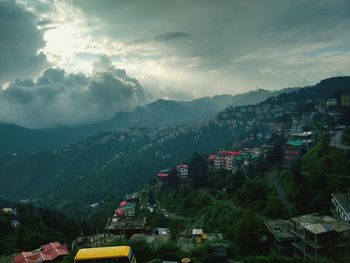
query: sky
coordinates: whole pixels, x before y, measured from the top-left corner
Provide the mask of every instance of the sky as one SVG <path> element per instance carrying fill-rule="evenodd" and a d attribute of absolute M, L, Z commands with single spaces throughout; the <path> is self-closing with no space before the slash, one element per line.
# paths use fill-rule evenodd
<path fill-rule="evenodd" d="M 0 122 L 15 123 L 26 127 L 37 128 L 61 126 L 72 126 L 107 119 L 119 111 L 131 110 L 159 98 L 185 100 L 219 94 L 238 94 L 259 88 L 270 89 L 312 85 L 327 77 L 350 75 L 350 1 L 346 0 L 282 0 L 150 0 L 146 1 L 126 0 L 0 0 Z"/>

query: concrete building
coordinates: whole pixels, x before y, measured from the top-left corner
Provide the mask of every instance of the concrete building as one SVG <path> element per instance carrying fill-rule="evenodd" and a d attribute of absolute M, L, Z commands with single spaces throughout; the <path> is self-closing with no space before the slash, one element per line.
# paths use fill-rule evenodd
<path fill-rule="evenodd" d="M 341 95 L 341 105 L 344 106 L 350 106 L 350 94 L 345 94 Z"/>
<path fill-rule="evenodd" d="M 213 155 L 209 156 L 209 159 L 212 158 L 214 159 L 213 164 L 214 168 L 217 169 L 223 169 L 231 171 L 233 170 L 233 159 L 241 155 L 242 151 L 218 151 L 216 155 Z"/>
<path fill-rule="evenodd" d="M 156 178 L 157 184 L 159 187 L 163 186 L 168 185 L 168 182 L 169 174 L 164 172 L 159 172 L 161 173 L 158 173 Z"/>
<path fill-rule="evenodd" d="M 134 234 L 141 234 L 145 233 L 146 229 L 146 222 L 147 224 L 146 218 L 132 218 L 119 219 L 115 220 L 115 218 L 108 218 L 105 228 L 105 231 L 108 233 L 125 236 L 129 238 Z"/>
<path fill-rule="evenodd" d="M 188 168 L 188 164 L 183 163 L 176 165 L 176 171 L 179 178 L 183 180 L 187 180 L 189 175 Z"/>
<path fill-rule="evenodd" d="M 335 98 L 331 98 L 326 101 L 326 105 L 327 107 L 336 106 L 338 103 L 336 99 Z"/>
<path fill-rule="evenodd" d="M 130 217 L 134 217 L 135 216 L 135 212 L 136 204 L 133 202 L 128 202 L 128 204 L 123 208 L 125 212 L 125 217 L 130 218 Z"/>
<path fill-rule="evenodd" d="M 347 235 L 350 233 L 350 224 L 342 221 L 339 221 L 329 216 L 325 216 L 314 213 L 313 214 L 309 214 L 292 218 L 290 219 L 293 223 L 292 233 L 294 234 L 294 241 L 292 244 L 294 248 L 294 255 L 305 260 L 316 260 L 322 258 L 331 259 L 337 262 L 343 262 L 343 259 L 350 256 L 350 241 Z"/>
<path fill-rule="evenodd" d="M 287 164 L 293 163 L 292 162 L 292 161 L 300 157 L 306 153 L 309 147 L 309 143 L 312 143 L 307 140 L 290 140 L 286 142 L 284 149 L 284 159 Z"/>
<path fill-rule="evenodd" d="M 289 220 L 277 219 L 275 220 L 269 220 L 265 221 L 265 225 L 271 234 L 273 239 L 273 243 L 278 252 L 284 255 L 288 256 L 292 255 L 292 254 L 294 250 L 292 244 L 294 240 L 294 234 L 292 233 L 293 223 Z"/>
<path fill-rule="evenodd" d="M 332 211 L 335 217 L 338 219 L 348 222 L 350 222 L 350 192 L 349 192 L 345 194 L 343 193 L 333 193 L 331 194 L 332 198 L 332 204 L 333 206 Z"/>

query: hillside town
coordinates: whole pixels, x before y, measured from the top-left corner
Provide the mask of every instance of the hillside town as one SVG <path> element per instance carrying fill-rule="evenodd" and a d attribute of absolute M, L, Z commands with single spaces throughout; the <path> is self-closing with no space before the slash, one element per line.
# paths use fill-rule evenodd
<path fill-rule="evenodd" d="M 348 147 L 340 145 L 336 138 L 349 123 L 339 119 L 341 115 L 337 110 L 337 106 L 350 107 L 349 94 L 343 94 L 339 102 L 333 98 L 319 102 L 307 100 L 305 106 L 310 110 L 298 111 L 298 102 L 277 104 L 273 98 L 259 105 L 230 108 L 212 120 L 187 126 L 169 127 L 154 129 L 128 129 L 121 133 L 108 133 L 97 142 L 102 145 L 110 142 L 120 143 L 129 138 L 135 145 L 139 141 L 146 141 L 150 143 L 139 149 L 139 153 L 153 149 L 154 145 L 170 141 L 179 136 L 192 135 L 195 140 L 203 134 L 203 130 L 212 128 L 212 126 L 222 128 L 236 134 L 238 139 L 228 146 L 207 154 L 204 159 L 206 167 L 210 173 L 224 171 L 224 177 L 234 182 L 241 172 L 249 180 L 249 168 L 260 167 L 261 163 L 267 160 L 278 144 L 272 140 L 275 135 L 283 139 L 280 153 L 282 167 L 292 168 L 294 163 L 307 154 L 324 135 L 330 136 L 330 146 L 341 149 Z M 219 258 L 228 258 L 230 243 L 227 239 L 227 233 L 210 232 L 199 224 L 187 220 L 185 214 L 175 214 L 156 197 L 150 202 L 150 194 L 153 190 L 157 196 L 172 190 L 174 175 L 183 189 L 192 184 L 192 166 L 188 160 L 183 160 L 173 166 L 159 170 L 154 176 L 154 180 L 142 190 L 127 195 L 114 206 L 114 212 L 106 221 L 103 231 L 87 237 L 83 235 L 72 242 L 72 250 L 83 247 L 104 246 L 119 240 L 134 242 L 140 240 L 151 245 L 155 245 L 174 241 L 185 252 L 210 243 Z M 280 255 L 307 260 L 317 260 L 321 258 L 327 258 L 340 262 L 347 257 L 350 246 L 350 192 L 334 192 L 328 197 L 332 207 L 326 214 L 311 213 L 285 218 L 273 218 L 263 217 L 266 229 L 259 229 L 263 243 L 270 242 Z M 52 261 L 69 253 L 68 247 L 52 239 L 52 242 L 33 252 L 22 252 L 15 256 L 14 262 L 28 262 L 33 259 L 39 262 Z M 178 234 L 166 224 L 149 225 L 155 216 L 161 216 L 169 220 L 185 221 L 185 226 Z M 1 213 L 11 216 L 11 226 L 15 229 L 22 223 L 16 219 L 16 208 L 2 208 Z M 86 140 L 74 146 L 75 150 L 81 150 L 91 143 L 96 144 L 95 140 Z M 170 158 L 166 152 L 158 150 L 153 153 L 161 160 Z M 124 154 L 120 153 L 104 165 L 107 167 Z M 71 151 L 72 146 L 58 150 L 61 154 Z M 224 194 L 229 185 L 218 191 Z M 99 204 L 97 203 L 90 208 L 95 209 Z M 320 123 L 320 117 L 325 121 Z M 209 189 L 200 189 L 201 192 Z M 210 198 L 214 198 L 207 192 Z M 246 135 L 241 137 L 242 132 Z"/>

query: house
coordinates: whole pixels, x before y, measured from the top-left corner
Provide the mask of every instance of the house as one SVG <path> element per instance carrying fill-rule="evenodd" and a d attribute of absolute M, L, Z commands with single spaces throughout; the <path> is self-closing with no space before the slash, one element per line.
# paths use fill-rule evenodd
<path fill-rule="evenodd" d="M 17 211 L 16 208 L 4 208 L 0 210 L 2 211 L 1 212 L 5 214 L 17 215 L 16 214 Z"/>
<path fill-rule="evenodd" d="M 20 224 L 17 220 L 13 219 L 11 222 L 11 226 L 14 228 L 17 228 Z"/>
<path fill-rule="evenodd" d="M 187 180 L 189 175 L 188 168 L 188 164 L 183 163 L 176 165 L 176 171 L 179 178 L 183 180 Z"/>
<path fill-rule="evenodd" d="M 64 256 L 68 255 L 69 251 L 66 245 L 62 245 L 58 242 L 52 242 L 41 247 L 41 248 L 34 251 L 28 252 L 21 252 L 20 254 L 16 255 L 14 259 L 14 263 L 39 263 L 44 262 L 53 261 L 63 256 Z"/>
<path fill-rule="evenodd" d="M 129 194 L 126 195 L 126 200 L 129 201 L 137 201 L 139 199 L 139 195 L 136 191 L 135 193 Z"/>
<path fill-rule="evenodd" d="M 339 221 L 329 216 L 321 215 L 314 213 L 291 218 L 293 223 L 292 232 L 294 235 L 294 241 L 292 244 L 294 248 L 294 255 L 299 258 L 303 258 L 305 260 L 316 260 L 322 258 L 329 258 L 337 262 L 343 262 L 343 259 L 350 256 L 350 243 L 347 236 L 350 232 L 350 224 L 343 221 Z"/>
<path fill-rule="evenodd" d="M 131 217 L 135 216 L 135 212 L 136 204 L 132 202 L 129 202 L 124 208 L 125 213 L 125 217 Z"/>
<path fill-rule="evenodd" d="M 337 101 L 335 98 L 331 98 L 326 101 L 326 106 L 329 107 L 336 106 L 338 102 Z"/>
<path fill-rule="evenodd" d="M 287 164 L 289 164 L 294 160 L 300 157 L 306 153 L 309 147 L 309 143 L 311 143 L 307 140 L 290 140 L 286 142 L 284 149 L 284 159 Z"/>
<path fill-rule="evenodd" d="M 155 235 L 159 235 L 170 234 L 170 230 L 167 228 L 155 228 L 153 232 L 154 232 Z"/>
<path fill-rule="evenodd" d="M 350 93 L 346 94 L 341 95 L 341 105 L 344 106 L 350 106 Z"/>
<path fill-rule="evenodd" d="M 311 131 L 304 131 L 300 133 L 295 133 L 291 134 L 291 138 L 295 140 L 310 140 L 314 139 L 317 135 L 315 132 Z"/>
<path fill-rule="evenodd" d="M 335 217 L 339 219 L 350 223 L 350 192 L 346 193 L 332 193 L 331 195 L 332 199 L 332 203 L 333 207 L 332 211 Z"/>
<path fill-rule="evenodd" d="M 168 183 L 169 174 L 164 172 L 160 172 L 159 174 L 158 172 L 156 179 L 158 187 L 159 186 L 167 185 Z"/>

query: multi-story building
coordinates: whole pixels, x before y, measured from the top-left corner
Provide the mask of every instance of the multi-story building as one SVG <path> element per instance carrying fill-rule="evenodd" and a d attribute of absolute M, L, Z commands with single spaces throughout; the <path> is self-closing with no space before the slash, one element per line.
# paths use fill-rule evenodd
<path fill-rule="evenodd" d="M 241 155 L 242 151 L 218 151 L 214 158 L 214 160 L 213 165 L 215 169 L 223 169 L 227 170 L 232 171 L 233 167 L 233 159 Z"/>
<path fill-rule="evenodd" d="M 350 106 L 350 94 L 345 94 L 341 95 L 341 105 L 344 106 Z"/>
<path fill-rule="evenodd" d="M 332 211 L 335 217 L 341 220 L 348 222 L 350 222 L 350 192 L 349 192 L 345 194 L 343 193 L 333 193 L 331 194 L 332 198 L 332 203 L 333 207 Z"/>
<path fill-rule="evenodd" d="M 158 173 L 156 178 L 157 184 L 159 187 L 165 185 L 169 184 L 168 183 L 169 174 L 164 172 L 159 172 L 161 173 Z"/>
<path fill-rule="evenodd" d="M 292 232 L 294 235 L 294 241 L 292 244 L 294 248 L 294 255 L 305 260 L 317 260 L 321 258 L 328 258 L 340 263 L 346 257 L 350 256 L 350 243 L 347 236 L 350 232 L 350 224 L 343 221 L 339 221 L 329 216 L 325 216 L 315 213 L 291 218 L 293 225 Z"/>
<path fill-rule="evenodd" d="M 124 208 L 125 213 L 125 217 L 129 218 L 135 216 L 135 212 L 136 204 L 132 202 L 129 202 Z"/>
<path fill-rule="evenodd" d="M 176 165 L 176 171 L 179 178 L 183 180 L 187 180 L 189 178 L 188 165 L 188 164 L 183 163 Z"/>
<path fill-rule="evenodd" d="M 271 234 L 273 240 L 273 244 L 279 253 L 289 256 L 292 255 L 292 254 L 294 250 L 292 244 L 294 240 L 294 236 L 292 232 L 293 224 L 290 220 L 278 219 L 274 219 L 276 220 L 267 220 L 265 221 L 265 225 Z"/>
<path fill-rule="evenodd" d="M 306 153 L 309 147 L 309 142 L 306 140 L 290 140 L 286 142 L 284 149 L 284 159 L 287 164 L 300 157 Z"/>

